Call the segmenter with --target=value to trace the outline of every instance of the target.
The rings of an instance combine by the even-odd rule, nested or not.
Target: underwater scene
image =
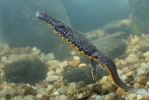
[[[32,1],[27,0],[23,1],[19,0],[11,1],[13,0],[0,0],[0,100],[149,100],[149,5],[149,0],[30,0]]]

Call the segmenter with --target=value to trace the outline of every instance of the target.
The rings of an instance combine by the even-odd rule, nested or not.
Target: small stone
[[[59,93],[60,92],[56,91],[52,94],[57,95],[59,95]]]
[[[108,90],[108,88],[112,87],[112,84],[110,82],[106,81],[102,84],[102,89],[104,90]]]
[[[72,82],[71,84],[70,82],[70,87],[74,89],[76,88],[76,82]]]
[[[78,83],[77,81],[76,88],[77,89],[79,89],[83,87],[84,85],[85,87],[85,82],[83,81],[79,81]]]
[[[52,83],[55,81],[59,80],[61,78],[59,76],[51,75],[53,76],[48,76],[46,79],[47,82]]]
[[[149,86],[149,81],[147,81],[146,85]]]
[[[133,64],[137,63],[139,59],[134,55],[130,55],[125,59],[127,63],[132,64]]]
[[[92,97],[96,99],[94,100],[104,100],[102,96],[98,95],[93,95]]]
[[[78,66],[80,62],[80,58],[78,56],[74,56],[72,60],[67,62],[68,64],[69,65],[73,67],[78,67]]]
[[[41,98],[41,100],[50,100],[50,97],[47,95],[43,95]]]
[[[149,51],[148,51],[144,53],[143,56],[148,56],[149,55]]]
[[[66,96],[64,95],[60,95],[62,96],[58,96],[53,99],[49,98],[52,100],[68,100]]]
[[[83,94],[81,93],[77,95],[78,100],[79,99],[83,97]]]
[[[136,93],[137,94],[139,94],[139,95],[142,94],[148,93],[146,92],[148,91],[143,88],[139,88]],[[138,96],[138,95],[137,95],[137,96]]]
[[[55,58],[54,54],[52,53],[47,53],[49,54],[45,55],[44,59],[47,61],[50,60],[54,60]]]
[[[70,53],[71,55],[75,55],[77,53],[75,51],[71,51]]]
[[[37,92],[31,87],[25,87],[25,89],[24,87],[25,91],[24,95],[31,95],[36,96],[37,94]]]
[[[81,63],[81,65],[80,63],[78,67],[86,67],[87,66],[86,63]]]
[[[37,94],[36,97],[40,99],[42,98],[42,94]]]
[[[104,100],[115,100],[114,95],[114,93],[111,93],[106,95]]]
[[[123,95],[127,96],[129,94],[127,92],[121,89],[119,89],[116,91],[116,95]]]
[[[61,73],[65,70],[62,68],[56,68],[55,74],[57,75],[61,75]]]
[[[51,60],[47,61],[47,64],[49,67],[54,69],[58,67],[60,62],[57,60]]]
[[[131,76],[134,72],[135,71],[131,71],[127,73],[126,72],[126,76]]]
[[[66,95],[66,90],[64,86],[62,86],[56,90],[58,91],[60,95]]]
[[[108,76],[103,76],[103,77],[100,81],[101,85],[102,84],[108,79]]]
[[[135,45],[136,44],[140,41],[139,37],[138,36],[134,36],[134,38],[132,38],[131,44]]]
[[[126,81],[124,80],[127,80],[127,76],[125,75],[119,76],[123,79],[122,80]]]
[[[66,92],[67,95],[72,95],[76,93],[76,90],[72,88],[68,88]]]
[[[118,69],[118,71],[117,69],[118,75],[122,75],[123,73],[123,71]]]
[[[145,74],[145,69],[141,68],[137,69],[137,75],[140,75],[138,76],[143,75]]]
[[[149,78],[140,78],[138,81],[140,85],[144,85],[144,87],[149,80]]]
[[[145,59],[146,62],[149,62],[149,54]]]
[[[137,95],[135,94],[128,94],[128,97],[130,100],[138,98],[137,97]]]
[[[137,95],[137,100],[143,99],[142,98],[142,96],[141,95]]]

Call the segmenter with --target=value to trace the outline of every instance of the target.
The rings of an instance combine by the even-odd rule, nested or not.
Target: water
[[[0,100],[14,100],[14,98],[30,100],[32,99],[37,100],[75,100],[79,99],[84,100],[96,99],[100,97],[103,99],[122,100],[119,98],[128,97],[130,100],[143,98],[144,100],[148,98],[149,91],[148,84],[149,80],[148,76],[149,70],[148,71],[149,57],[149,45],[148,41],[149,35],[149,17],[148,13],[149,9],[148,5],[149,1],[147,0],[139,1],[141,0],[113,0],[115,1],[107,0],[62,0],[64,1],[56,0],[48,0],[40,1],[36,0],[28,1],[29,0],[23,1],[17,0],[13,1],[9,0],[0,0],[0,72]],[[144,95],[136,93],[137,89],[130,94],[127,94],[127,91],[120,91],[113,83],[106,68],[100,65],[97,68],[97,80],[92,80],[90,60],[87,57],[80,54],[73,48],[67,44],[56,34],[53,31],[47,24],[36,17],[36,12],[39,11],[46,12],[58,20],[60,20],[79,32],[95,45],[97,49],[113,60],[116,65],[119,73],[122,72],[119,76],[124,83],[141,89],[145,91]],[[111,69],[114,65],[111,63],[105,67]],[[111,61],[108,59],[106,64]],[[115,81],[118,82],[117,77]]]

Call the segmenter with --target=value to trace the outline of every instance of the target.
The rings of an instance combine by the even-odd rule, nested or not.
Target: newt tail
[[[122,89],[127,90],[133,88],[132,86],[128,86],[122,82],[118,75],[115,63],[109,58],[101,53],[88,39],[78,32],[68,26],[60,21],[51,16],[44,12],[37,12],[36,15],[38,18],[44,21],[50,25],[50,26],[54,31],[54,33],[56,33],[64,40],[70,45],[73,47],[82,54],[86,56],[90,59],[91,59],[92,70],[91,71],[93,79],[95,79],[96,75],[96,63],[94,62],[98,62],[99,64],[107,69],[112,79],[116,86]]]

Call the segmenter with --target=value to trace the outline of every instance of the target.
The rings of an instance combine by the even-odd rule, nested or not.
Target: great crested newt
[[[101,66],[106,68],[108,71],[112,79],[116,86],[120,88],[126,90],[128,90],[134,87],[130,86],[128,86],[122,82],[118,75],[115,63],[109,58],[101,53],[87,38],[75,30],[71,28],[62,22],[53,17],[49,15],[45,12],[37,12],[36,15],[38,18],[44,21],[50,25],[50,26],[54,31],[54,33],[56,33],[64,40],[70,45],[73,47],[82,54],[88,57],[91,61],[92,69],[91,71],[93,79],[95,79],[96,75],[96,63],[94,62],[98,62]]]

